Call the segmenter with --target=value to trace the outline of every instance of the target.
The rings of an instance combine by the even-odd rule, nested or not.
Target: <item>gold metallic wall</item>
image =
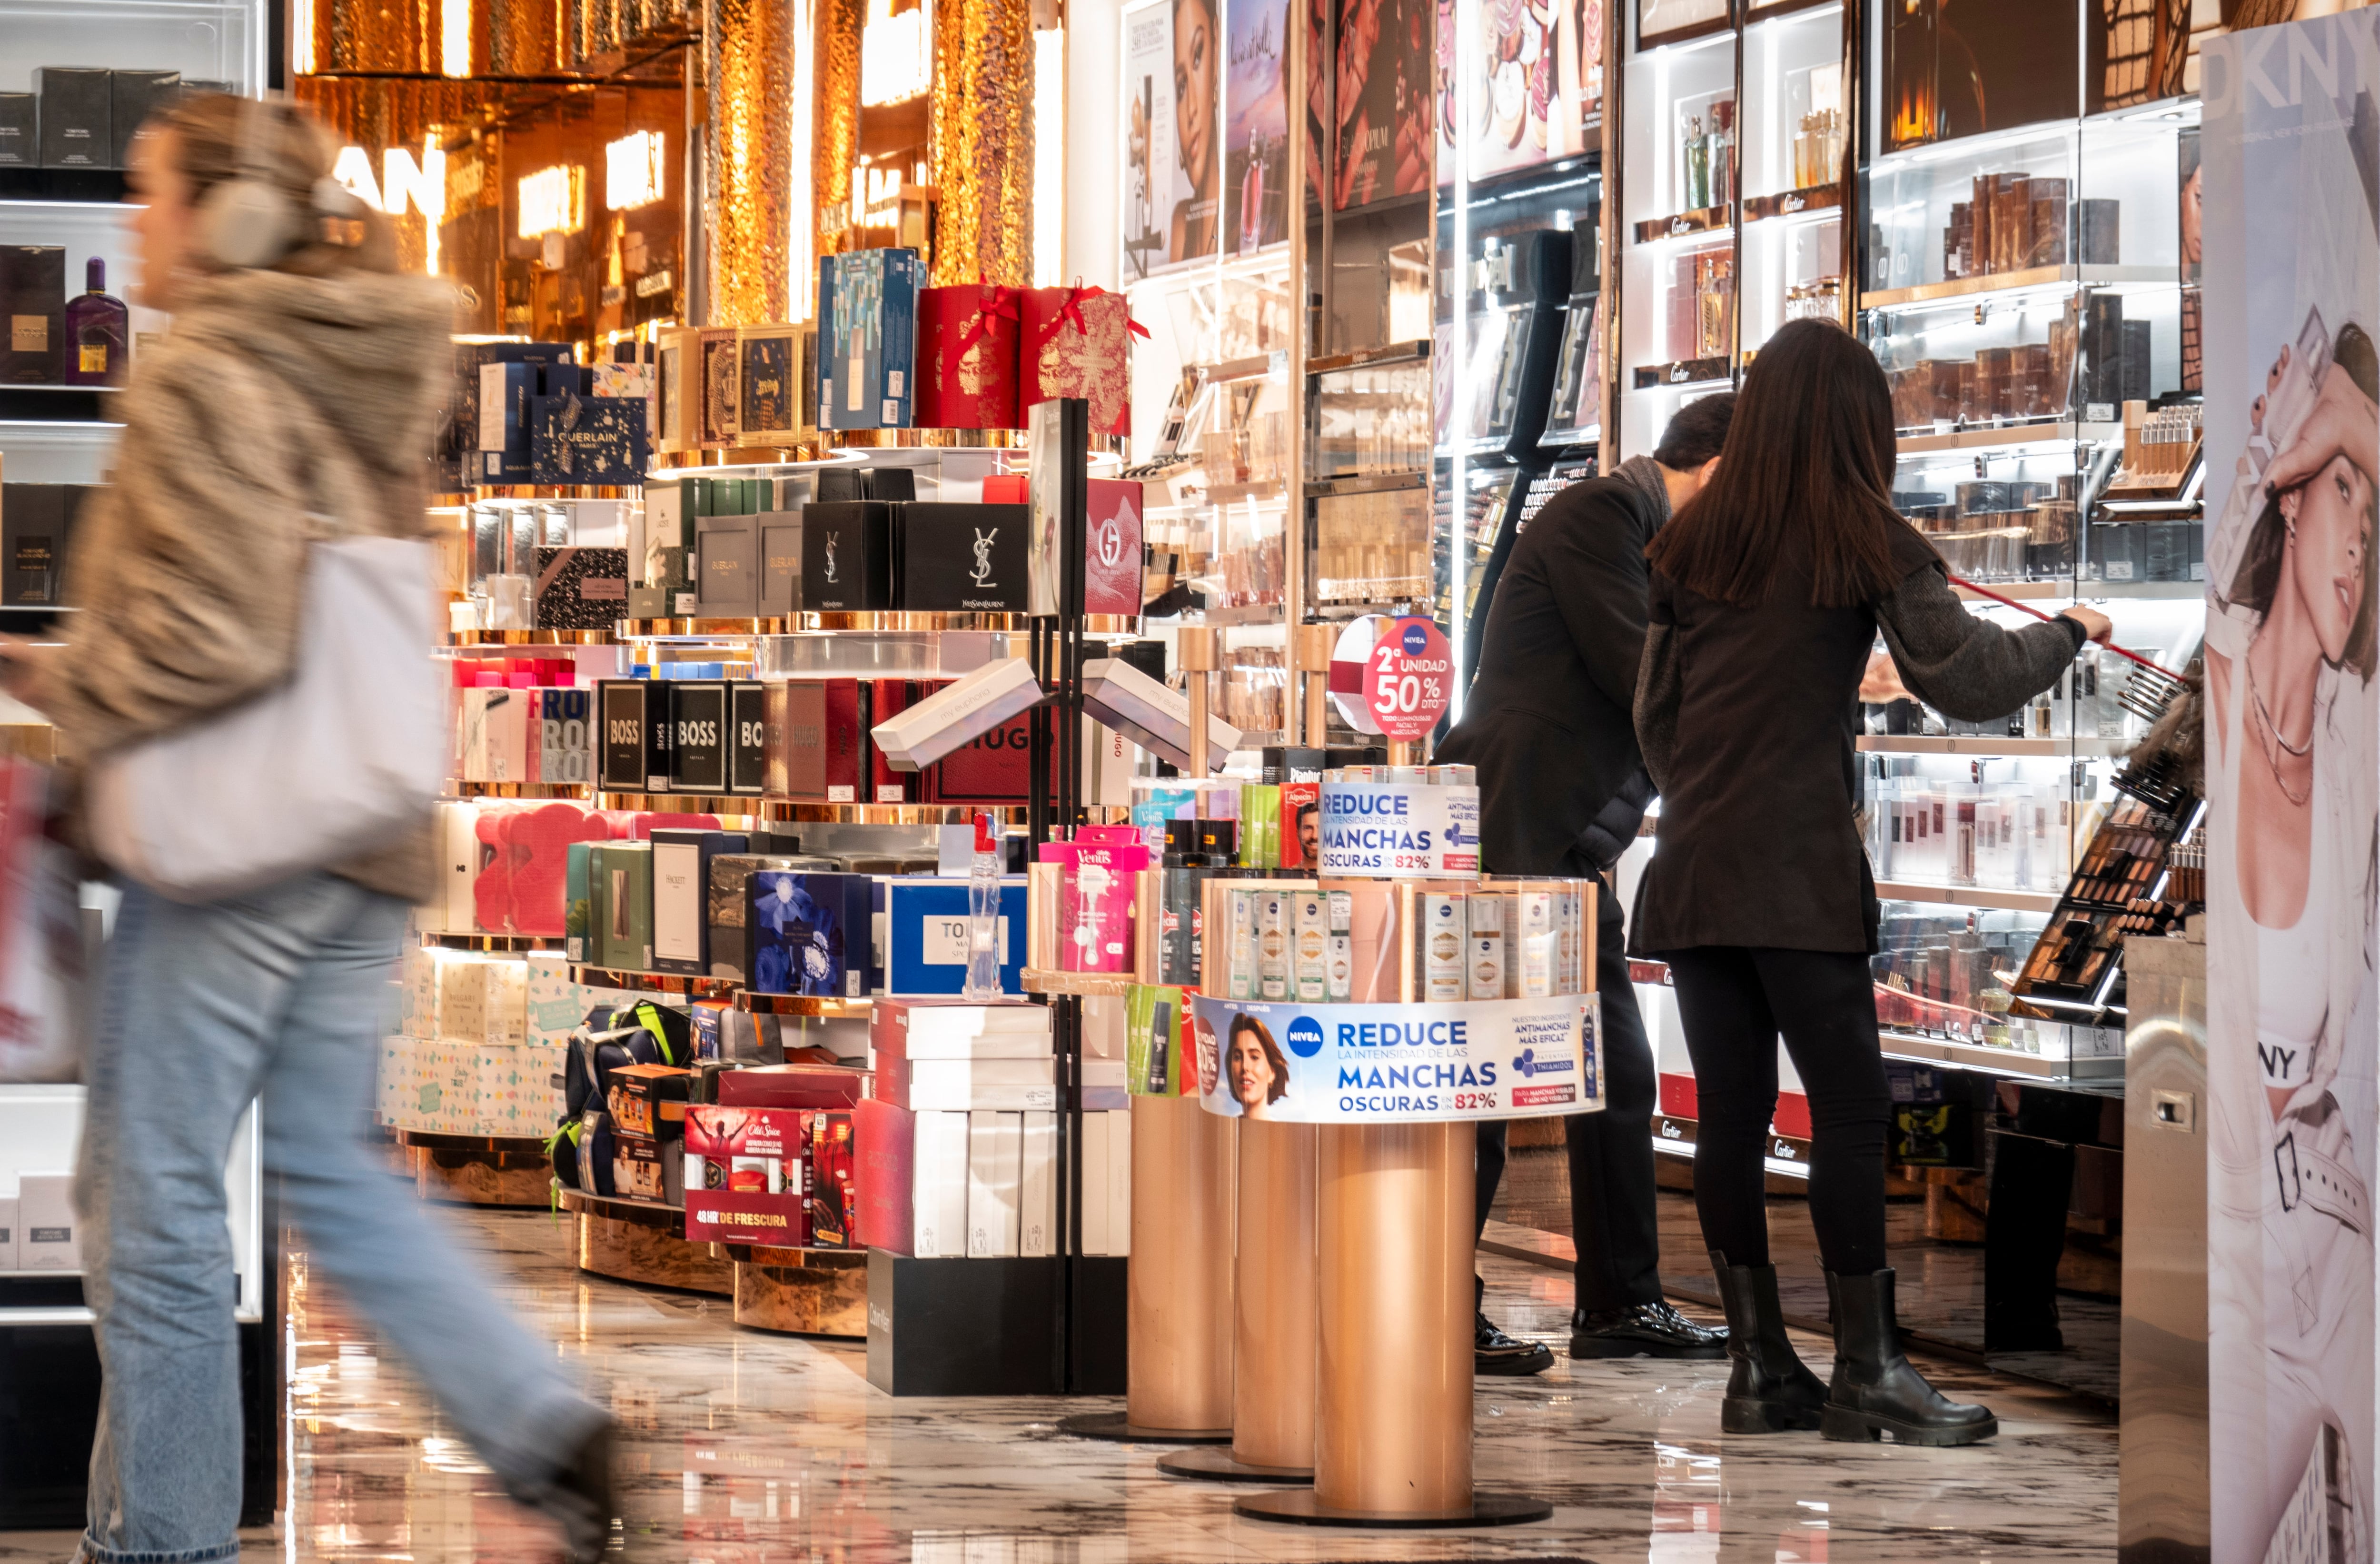
[[[1031,281],[1032,237],[1034,44],[1030,0],[938,0],[934,12],[934,78],[929,103],[929,156],[932,177],[940,191],[931,281],[941,287],[983,280],[1023,287]]]
[[[847,246],[852,187],[858,153],[861,37],[867,0],[814,0],[816,13],[813,88],[812,187],[815,199],[815,254],[837,253]]]
[[[703,220],[709,256],[709,324],[720,326],[788,319],[789,178],[794,141],[790,120],[794,0],[705,0],[703,31],[709,116]]]

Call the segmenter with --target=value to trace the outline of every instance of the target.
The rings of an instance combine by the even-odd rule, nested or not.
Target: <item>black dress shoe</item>
[[[1725,1357],[1729,1333],[1725,1327],[1706,1327],[1686,1319],[1666,1301],[1658,1300],[1621,1311],[1574,1312],[1570,1353],[1572,1359],[1649,1357],[1714,1361]]]
[[[563,1531],[563,1558],[566,1564],[599,1564],[612,1543],[620,1510],[613,1473],[615,1425],[608,1416],[584,1436],[545,1482],[514,1485],[512,1496],[557,1521]]]
[[[1475,1375],[1487,1375],[1523,1376],[1539,1374],[1553,1363],[1553,1354],[1544,1344],[1512,1338],[1488,1319],[1484,1313],[1477,1314],[1475,1344]]]

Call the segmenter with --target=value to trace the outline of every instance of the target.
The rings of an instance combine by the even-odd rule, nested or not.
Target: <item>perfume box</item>
[[[738,328],[738,445],[754,446],[794,442],[800,434],[801,336],[798,326],[778,324]]]
[[[908,707],[922,701],[927,691],[917,681],[900,679],[873,679],[861,684],[862,705],[858,724],[872,736],[864,747],[867,763],[867,801],[887,805],[919,801],[916,791],[920,779],[913,773],[894,767],[886,754],[872,740],[873,728],[880,721],[892,721]]]
[[[893,507],[891,531],[895,565],[895,599],[905,612],[1025,612],[1030,507],[1019,505],[909,503]]]
[[[461,780],[472,782],[520,782],[527,781],[528,692],[513,689],[480,689],[460,690],[461,723]]]
[[[978,738],[1000,728],[1038,704],[1045,695],[1026,658],[1012,657],[990,662],[896,714],[886,714],[870,730],[874,744],[892,768],[901,771],[917,771]]]
[[[455,345],[450,409],[455,446],[468,460],[468,481],[478,483],[484,464],[478,457],[480,436],[481,371],[488,363],[513,362],[541,366],[568,364],[574,352],[570,344],[540,342],[500,342],[496,343],[464,343]],[[541,383],[530,382],[530,394],[534,394]]]
[[[831,763],[836,748],[829,740],[831,695],[840,689],[846,696],[847,720],[856,726],[856,681],[785,680],[764,684],[763,747],[765,761],[764,791],[773,797],[856,802],[856,742],[842,766]],[[841,792],[835,791],[839,774]]]
[[[726,793],[740,795],[760,795],[766,790],[768,777],[767,710],[769,685],[756,680],[734,680],[728,684],[729,722]]]
[[[1091,479],[1087,482],[1087,550],[1084,612],[1087,615],[1138,616],[1142,608],[1144,485],[1136,480]]]
[[[601,842],[590,856],[590,878],[595,882],[597,964],[615,970],[646,971],[652,969],[653,863],[651,843],[613,841]]]
[[[664,828],[651,833],[653,899],[652,929],[655,970],[708,976],[710,864],[720,855],[744,853],[747,838],[743,835],[711,831]]]
[[[39,97],[42,166],[94,168],[114,166],[111,71],[104,69],[44,67],[33,70],[33,87]]]
[[[977,736],[942,757],[930,767],[926,801],[948,804],[1023,804],[1030,797],[1029,725],[1021,714]]]
[[[558,394],[534,397],[529,404],[531,482],[540,485],[599,485],[631,486],[642,483],[650,462],[648,431],[640,402],[586,395],[566,389]]]
[[[969,884],[965,879],[906,875],[875,881],[876,910],[882,914],[884,993],[896,996],[958,996],[964,990],[970,940]],[[1020,875],[1002,878],[996,945],[1003,993],[1020,994],[1027,920],[1026,881]],[[1045,1027],[1014,1034],[1018,1045],[1011,1051],[991,1044],[992,1051],[1049,1058],[1050,1043]],[[879,1045],[879,1065],[891,1055]],[[1012,1034],[994,1033],[1002,1043]],[[961,1057],[993,1057],[990,1052]]]
[[[537,628],[542,629],[609,630],[625,614],[628,560],[625,548],[540,545],[535,548],[534,587]]]
[[[1190,712],[1186,693],[1172,690],[1120,657],[1087,662],[1083,668],[1085,710],[1091,717],[1119,731],[1177,767],[1189,766]],[[1230,751],[1238,746],[1239,731],[1209,712],[1208,731],[1209,770],[1220,773]]]
[[[1134,324],[1125,297],[1092,287],[1031,288],[1024,294],[1021,327],[1022,357],[1022,402],[1026,409],[1053,397],[1087,399],[1092,434],[1129,435],[1130,432],[1129,339]]]
[[[571,844],[566,848],[564,901],[564,924],[565,954],[572,963],[591,962],[593,952],[591,912],[591,884],[592,852],[601,842],[583,841]]]
[[[78,1219],[72,1198],[73,1174],[67,1171],[24,1171],[18,1177],[17,1268],[21,1271],[79,1272],[82,1269]]]
[[[747,984],[754,992],[829,997],[865,998],[870,935],[870,878],[863,874],[763,869],[749,875],[747,883],[745,971]]]
[[[6,335],[0,344],[0,384],[42,384],[58,381],[64,340],[66,250],[56,246],[0,246],[0,312],[5,312]]]
[[[693,511],[688,480],[647,484],[644,489],[643,542],[647,559],[664,547],[691,547]],[[639,580],[650,581],[653,578],[650,568],[639,573]]]
[[[755,833],[747,837],[755,851],[714,854],[707,862],[708,905],[707,953],[710,976],[740,982],[745,979],[746,933],[750,878],[762,871],[807,872],[834,870],[834,860],[758,850],[762,835]]]
[[[818,396],[821,428],[861,429],[907,427],[911,422],[917,297],[924,275],[917,250],[908,249],[878,249],[822,256],[820,262]]]
[[[675,791],[717,795],[727,792],[728,733],[728,688],[725,680],[709,679],[668,680],[672,739],[670,751],[671,788]]]
[[[179,71],[116,68],[111,71],[111,167],[128,168],[128,152],[133,138],[152,115],[173,107],[182,96],[182,79]]]
[[[10,483],[0,486],[0,607],[45,607],[60,602],[60,571],[64,557],[67,532],[65,485]]]
[[[812,503],[802,511],[802,597],[804,611],[862,611],[892,609],[891,506],[876,500],[849,503]]]
[[[696,519],[697,612],[702,617],[741,618],[758,616],[759,609],[759,515],[705,515]]]
[[[669,710],[671,685],[668,681],[628,679],[598,681],[595,697],[601,728],[599,753],[599,786],[602,791],[657,792],[668,789],[670,774]]]
[[[1019,325],[1022,299],[1017,288],[980,284],[922,289],[918,297],[915,422],[918,427],[984,429],[1021,427]]]
[[[0,92],[0,166],[38,166],[40,156],[38,128],[37,97],[32,92]]]
[[[698,330],[690,326],[661,329],[656,337],[655,414],[655,449],[665,454],[699,448],[699,375]]]
[[[738,444],[740,409],[738,333],[735,327],[702,328],[695,341],[697,384],[701,391],[696,417],[699,449],[731,448]]]
[[[803,608],[802,580],[803,510],[797,509],[762,512],[757,519],[759,576],[758,616],[785,617]]]

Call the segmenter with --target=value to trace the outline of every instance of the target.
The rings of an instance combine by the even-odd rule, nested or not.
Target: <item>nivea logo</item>
[[[1418,656],[1425,652],[1428,644],[1427,627],[1417,621],[1406,625],[1402,631],[1402,644],[1407,654]]]
[[[1310,1058],[1318,1054],[1324,1045],[1324,1033],[1318,1022],[1309,1016],[1301,1015],[1291,1020],[1285,1034],[1290,1050],[1299,1058]]]

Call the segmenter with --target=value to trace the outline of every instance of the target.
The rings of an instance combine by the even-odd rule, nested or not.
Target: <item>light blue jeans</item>
[[[500,1302],[450,1230],[370,1156],[360,1134],[373,1106],[377,1025],[408,914],[401,901],[319,873],[219,903],[188,907],[131,887],[118,914],[88,1071],[88,1115],[78,1181],[88,1300],[95,1312],[104,1385],[80,1558],[104,1564],[193,1564],[237,1558],[242,1439],[233,1257],[222,1174],[240,1114],[261,1094],[263,1162],[315,1265],[423,1381],[483,1460],[515,1491],[544,1482],[601,1419],[558,1366],[554,1347],[529,1334]]]

